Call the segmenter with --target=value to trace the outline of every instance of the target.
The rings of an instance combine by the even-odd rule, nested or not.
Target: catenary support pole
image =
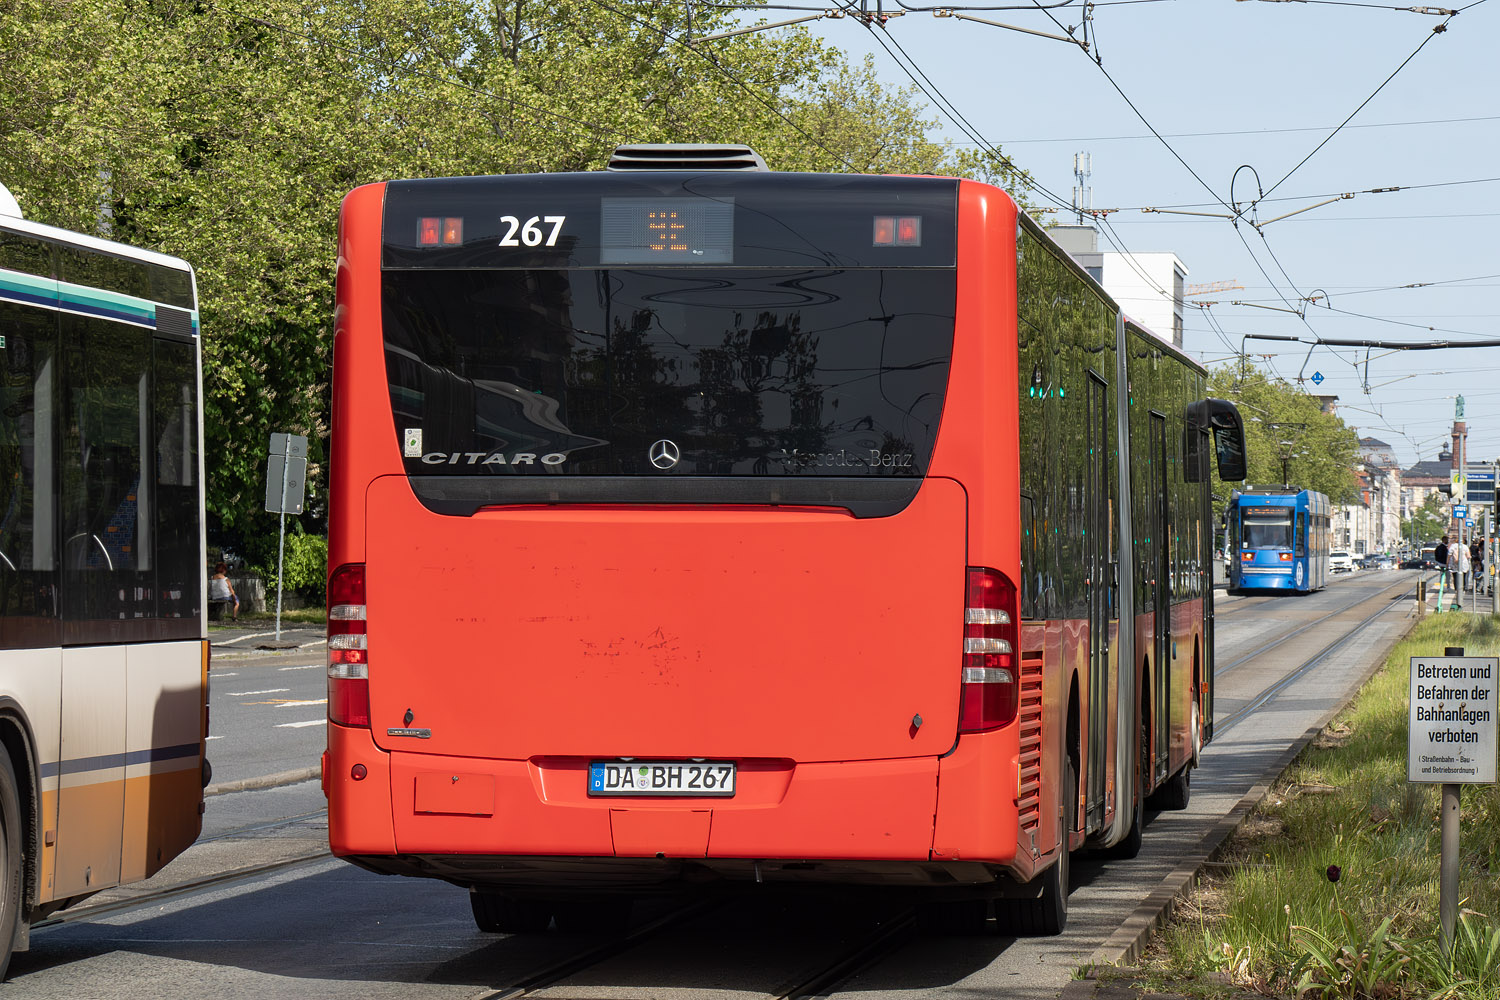
[[[279,504],[280,512],[279,518],[280,524],[278,552],[276,630],[276,642],[281,642],[281,625],[285,527],[286,496],[291,458],[291,448],[287,447],[287,456],[283,458],[282,480],[280,494],[281,500]]]
[[[1451,955],[1458,905],[1459,875],[1460,825],[1459,783],[1443,783],[1441,787],[1440,823],[1441,827],[1440,878],[1440,921],[1443,951]],[[1463,657],[1464,647],[1445,647],[1445,656]]]

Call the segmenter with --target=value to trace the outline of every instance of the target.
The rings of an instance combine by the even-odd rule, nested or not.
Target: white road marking
[[[206,737],[206,740],[215,740],[225,738],[220,735],[211,735]]]
[[[327,704],[327,698],[322,699],[308,700],[288,700],[278,705],[279,708],[319,705]]]
[[[279,689],[269,689],[246,692],[228,693],[227,696],[233,697],[237,697],[275,693],[285,693],[291,690],[287,688],[281,688]]]
[[[316,641],[303,644],[296,648],[304,649],[316,646],[325,645],[327,641],[326,637]]]
[[[290,666],[278,668],[279,671],[290,671],[314,669],[322,668],[325,665],[321,664]]]
[[[318,720],[304,721],[291,723],[279,724],[274,728],[303,728],[318,725],[324,725],[327,719],[316,719]]]
[[[227,646],[244,640],[258,638],[266,636],[273,636],[277,633],[273,632],[254,633],[241,636],[230,639],[218,644],[219,645]]]
[[[238,672],[232,672],[222,673],[215,671],[211,671],[211,678],[218,679],[228,678],[238,676]]]

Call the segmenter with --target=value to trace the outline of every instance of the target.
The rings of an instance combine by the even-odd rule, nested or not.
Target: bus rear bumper
[[[935,757],[838,763],[795,763],[783,760],[740,760],[735,796],[661,799],[588,795],[588,759],[552,757],[513,762],[397,752],[390,756],[390,789],[397,852],[404,854],[458,854],[667,858],[928,859],[932,842],[938,763]]]
[[[1017,855],[1013,801],[982,806],[969,798],[1003,788],[989,755],[976,753],[984,740],[970,739],[954,759],[920,758],[850,762],[795,763],[783,760],[741,760],[734,798],[656,799],[589,796],[587,758],[556,758],[510,761],[383,751],[365,731],[331,725],[325,780],[330,800],[330,843],[335,854],[375,872],[442,878],[460,885],[571,890],[667,887],[719,881],[796,881],[934,888],[988,886],[1003,892],[1005,883],[1029,877],[1034,859]],[[944,783],[952,786],[939,808],[939,769]],[[351,776],[355,764],[366,766],[362,781]],[[947,840],[936,850],[933,837],[941,829]],[[956,823],[957,812],[981,811]]]

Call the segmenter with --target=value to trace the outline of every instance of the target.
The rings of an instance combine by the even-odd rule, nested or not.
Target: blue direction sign
[[[1490,469],[1480,471],[1468,471],[1467,495],[1466,500],[1470,505],[1489,505],[1493,503],[1494,492],[1496,484],[1494,471]]]
[[[1325,378],[1320,371],[1315,371],[1311,378],[1315,385],[1321,385]]]
[[[1466,518],[1468,513],[1467,505],[1461,504],[1456,504],[1453,508],[1453,517],[1457,519]]]

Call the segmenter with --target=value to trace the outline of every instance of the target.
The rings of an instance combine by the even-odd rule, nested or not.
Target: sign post
[[[277,607],[276,612],[276,641],[281,641],[282,584],[284,555],[285,517],[287,513],[299,514],[303,511],[307,447],[307,437],[278,432],[271,435],[267,470],[266,511],[280,514],[280,535],[278,549]]]
[[[1441,784],[1440,920],[1444,950],[1451,950],[1458,906],[1459,822],[1459,784],[1495,784],[1497,768],[1497,681],[1500,677],[1500,657],[1465,657],[1462,647],[1446,647],[1443,657],[1411,657],[1410,664],[1408,750],[1408,782]]]

